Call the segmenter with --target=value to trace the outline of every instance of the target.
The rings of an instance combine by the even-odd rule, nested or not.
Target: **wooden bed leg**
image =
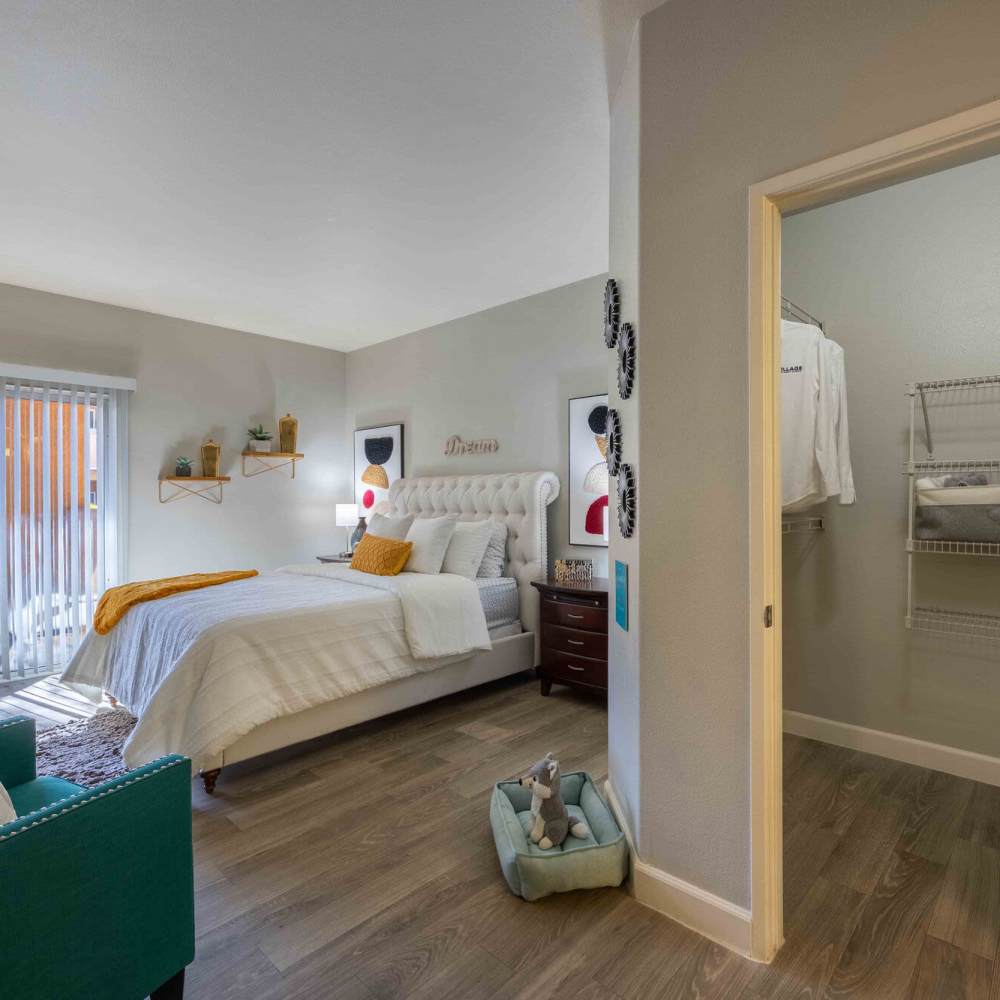
[[[221,771],[220,767],[215,769],[201,771],[200,775],[203,781],[205,790],[207,794],[214,794],[216,783]]]

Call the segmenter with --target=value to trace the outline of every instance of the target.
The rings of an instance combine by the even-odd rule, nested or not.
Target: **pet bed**
[[[567,837],[561,846],[543,850],[529,840],[528,833],[532,826],[531,791],[515,781],[500,782],[495,786],[491,803],[491,821],[494,838],[504,877],[513,892],[527,900],[535,900],[556,892],[619,885],[627,875],[628,851],[624,835],[587,772],[573,772],[561,776],[561,791],[571,819],[582,819],[590,829],[587,838]]]

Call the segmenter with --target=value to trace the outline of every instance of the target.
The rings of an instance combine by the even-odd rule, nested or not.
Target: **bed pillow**
[[[384,538],[366,533],[357,545],[349,567],[372,575],[393,576],[400,573],[410,557],[413,547],[412,543],[401,540]]]
[[[492,526],[492,533],[477,574],[478,578],[498,578],[503,576],[506,560],[506,545],[508,530],[506,522],[488,521]]]
[[[435,518],[416,518],[407,532],[406,541],[412,543],[413,550],[405,567],[407,572],[430,574],[437,574],[441,572],[442,564],[457,523],[452,517],[439,517]]]
[[[371,516],[366,533],[385,538],[401,540],[405,540],[408,531],[416,515],[392,516],[375,513]]]
[[[2,783],[0,783],[0,826],[16,819],[17,815],[12,802],[7,792]]]
[[[475,579],[492,536],[493,532],[493,524],[490,520],[457,522],[442,565],[442,572],[455,574],[471,579]]]

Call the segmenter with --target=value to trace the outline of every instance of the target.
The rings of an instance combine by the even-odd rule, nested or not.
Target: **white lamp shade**
[[[358,523],[359,517],[357,504],[335,504],[336,527],[352,527]]]

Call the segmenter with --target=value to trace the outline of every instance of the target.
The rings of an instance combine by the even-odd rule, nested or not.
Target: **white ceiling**
[[[602,37],[574,0],[5,0],[0,8],[0,281],[341,349],[353,349],[602,272],[607,268],[608,180],[608,103]]]

